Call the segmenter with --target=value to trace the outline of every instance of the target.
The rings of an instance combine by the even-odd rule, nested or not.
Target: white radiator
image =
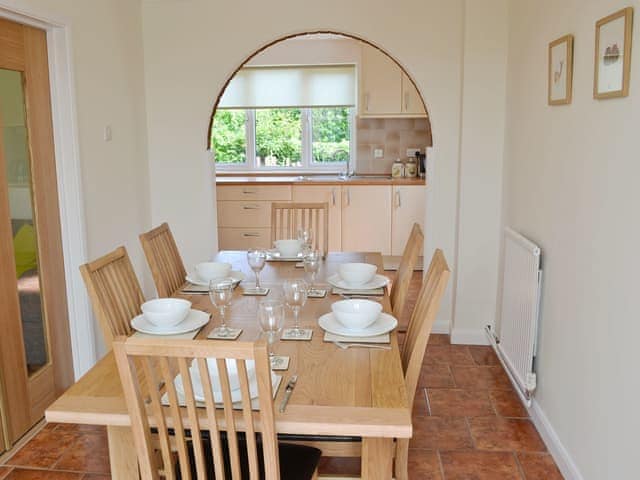
[[[497,352],[522,395],[529,403],[531,394],[536,389],[536,375],[533,368],[536,351],[541,284],[540,256],[541,252],[539,247],[515,231],[505,228],[503,273],[503,286],[501,308],[501,322],[495,345]]]

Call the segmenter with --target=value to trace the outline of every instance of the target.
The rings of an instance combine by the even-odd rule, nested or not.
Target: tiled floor
[[[512,387],[496,356],[489,347],[451,345],[447,335],[431,335],[413,408],[414,436],[410,445],[410,478],[418,480],[557,480],[562,477]],[[0,469],[0,480],[104,480],[110,478],[106,432],[102,427],[49,424]],[[359,474],[359,459],[322,458],[321,473]],[[419,273],[409,298],[411,302],[415,299],[419,285]]]

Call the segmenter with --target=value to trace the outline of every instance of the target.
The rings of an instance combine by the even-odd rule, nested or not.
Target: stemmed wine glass
[[[256,283],[254,292],[259,294],[261,293],[265,293],[265,288],[261,287],[260,283],[259,276],[260,271],[264,268],[266,261],[267,256],[265,251],[260,249],[252,249],[247,252],[247,257],[248,263],[250,267],[253,271],[256,279]]]
[[[268,299],[260,302],[258,306],[258,310],[257,314],[259,325],[262,331],[267,337],[268,353],[270,358],[274,357],[273,344],[284,323],[284,305],[280,300]]]
[[[315,285],[316,276],[320,266],[321,258],[322,258],[320,252],[317,250],[312,250],[307,252],[303,258],[303,265],[305,272],[310,276],[309,294],[315,294],[314,283]]]
[[[306,227],[300,227],[297,231],[297,239],[301,242],[303,249],[303,253],[307,253],[311,250],[313,241],[313,229]]]
[[[227,336],[230,332],[226,324],[226,307],[230,305],[233,294],[233,278],[213,279],[209,284],[209,297],[212,303],[219,311],[221,320],[221,326],[216,329],[216,333],[222,337]]]
[[[299,315],[300,311],[306,302],[308,293],[308,285],[303,279],[292,279],[284,281],[283,288],[285,300],[287,306],[292,309],[294,316],[294,329],[290,332],[294,336],[300,336],[305,334],[300,327],[299,320]]]

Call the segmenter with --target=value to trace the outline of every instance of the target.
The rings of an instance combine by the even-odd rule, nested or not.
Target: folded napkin
[[[160,338],[165,339],[174,339],[187,340],[194,339],[197,335],[201,329],[200,328],[196,329],[196,330],[180,334],[168,335],[157,335],[149,334],[141,332],[135,332],[132,336],[139,338],[152,338],[156,339]]]
[[[334,295],[342,294],[349,295],[376,296],[383,296],[385,292],[384,288],[368,289],[345,289],[334,287],[332,291]]]
[[[390,337],[389,333],[380,335],[367,337],[351,337],[343,336],[335,334],[329,332],[325,332],[324,339],[325,342],[336,342],[334,341],[349,343],[367,343],[386,344],[390,343]]]
[[[188,283],[181,291],[181,293],[190,294],[208,294],[209,290],[208,286],[197,285]]]

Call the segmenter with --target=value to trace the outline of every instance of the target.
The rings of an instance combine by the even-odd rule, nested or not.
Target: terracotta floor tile
[[[45,429],[41,431],[14,455],[7,463],[9,465],[34,467],[39,468],[51,468],[69,448],[80,438],[80,434],[76,432],[58,432],[54,430]]]
[[[430,480],[442,480],[440,463],[437,452],[429,450],[419,449],[409,449],[408,470],[408,475],[410,479]]]
[[[50,424],[55,425],[55,431],[60,432],[87,433],[98,433],[106,435],[107,431],[105,426],[99,425],[69,424]],[[49,423],[45,428],[49,426]]]
[[[410,447],[414,448],[436,450],[441,449],[450,450],[469,449],[473,446],[468,426],[464,418],[448,417],[431,417],[417,417],[412,419],[413,427],[413,437],[410,442]]]
[[[415,394],[414,403],[413,405],[412,416],[425,416],[430,414],[426,399],[425,390],[424,388],[418,388]]]
[[[1,480],[5,479],[8,474],[10,473],[11,469],[11,467],[0,467],[0,480]]]
[[[449,335],[445,334],[431,334],[429,337],[428,344],[429,346],[434,345],[450,345],[450,339]]]
[[[527,410],[521,401],[517,393],[513,390],[494,390],[489,393],[493,405],[498,415],[505,417],[521,417],[519,418],[529,417]]]
[[[473,359],[477,365],[501,365],[499,360],[492,347],[488,346],[469,346],[469,350],[471,355]]]
[[[506,373],[501,366],[462,366],[452,365],[451,369],[456,386],[460,388],[471,390],[511,389],[512,387],[509,379]]]
[[[464,417],[485,416],[494,415],[495,413],[487,391],[475,391],[456,389],[428,389],[427,392],[431,414],[435,416],[447,416]]]
[[[428,345],[423,363],[428,364],[442,364],[465,365],[476,365],[466,345]]]
[[[361,459],[358,457],[321,457],[318,469],[319,474],[328,475],[355,475],[359,476],[361,471]]]
[[[442,365],[423,365],[418,382],[418,387],[439,388],[453,388],[455,385],[451,370],[449,365],[444,364]]]
[[[83,475],[80,473],[62,472],[49,470],[34,470],[19,468],[15,468],[6,478],[6,480],[81,480]]]
[[[88,433],[81,436],[68,451],[64,453],[54,467],[55,469],[91,473],[109,473],[110,469],[108,444],[106,435]]]
[[[470,429],[476,448],[482,450],[540,452],[545,452],[546,448],[536,429],[531,421],[527,419],[507,419],[499,417],[478,417],[468,419]]]
[[[547,454],[519,453],[517,457],[525,476],[526,480],[563,480],[563,477],[551,456]]]
[[[441,452],[440,455],[446,480],[521,480],[521,478],[515,458],[513,454],[509,452],[486,452],[471,451],[467,452]]]

